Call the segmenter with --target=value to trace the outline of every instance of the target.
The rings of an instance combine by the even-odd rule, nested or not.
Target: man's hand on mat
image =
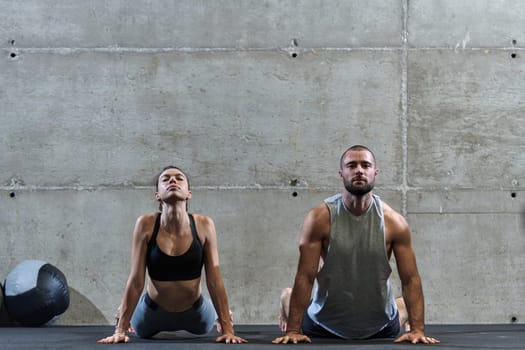
[[[223,334],[223,335],[216,338],[216,342],[221,343],[223,342],[227,344],[236,344],[247,343],[247,340],[244,339],[234,335],[235,334],[228,333],[227,334]]]
[[[111,336],[98,340],[98,343],[110,344],[121,343],[128,343],[130,340],[129,336],[124,333],[116,333]]]
[[[291,343],[295,344],[300,343],[312,343],[311,339],[307,336],[296,332],[288,332],[285,336],[276,338],[272,341],[272,343],[277,344],[286,344]]]
[[[441,342],[437,339],[431,337],[425,336],[424,332],[416,331],[412,331],[407,333],[406,333],[397,338],[394,342],[398,343],[405,342],[410,342],[414,344],[418,343],[431,344],[437,344]]]

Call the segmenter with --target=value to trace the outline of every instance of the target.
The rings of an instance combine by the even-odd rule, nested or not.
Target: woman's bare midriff
[[[201,294],[201,278],[185,281],[162,281],[150,280],[147,287],[148,294],[153,301],[166,311],[173,312],[179,312],[187,310],[197,301]]]

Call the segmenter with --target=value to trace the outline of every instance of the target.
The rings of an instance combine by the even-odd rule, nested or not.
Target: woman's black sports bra
[[[204,259],[203,254],[203,247],[196,230],[194,219],[192,214],[188,213],[189,217],[191,230],[193,238],[192,243],[187,251],[181,255],[173,256],[164,253],[158,246],[156,241],[160,225],[160,221],[161,213],[157,217],[152,235],[148,243],[147,256],[147,267],[149,276],[154,280],[165,281],[174,281],[191,280],[199,278],[201,275]]]

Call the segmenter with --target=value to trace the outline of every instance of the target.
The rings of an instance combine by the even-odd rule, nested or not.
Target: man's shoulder
[[[381,201],[382,205],[385,224],[390,231],[397,232],[403,232],[409,228],[408,223],[403,215],[402,215],[387,204],[383,201]]]
[[[327,203],[323,201],[323,202],[318,205],[310,210],[308,214],[308,215],[316,217],[322,216],[329,215],[329,211],[328,208]]]
[[[330,203],[334,203],[340,201],[342,199],[342,195],[341,193],[337,193],[325,199],[324,200],[323,202],[328,204]]]
[[[318,205],[310,210],[307,215],[304,223],[310,227],[314,227],[318,229],[325,226],[330,224],[330,212],[327,204],[324,202]]]
[[[391,207],[388,203],[383,200],[378,196],[374,194],[374,196],[375,200],[380,202],[385,216],[396,216],[401,215],[401,214]]]

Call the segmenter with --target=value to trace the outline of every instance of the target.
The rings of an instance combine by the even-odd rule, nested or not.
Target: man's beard
[[[358,196],[363,196],[370,192],[371,192],[374,187],[374,182],[370,183],[367,183],[366,186],[362,187],[357,187],[353,185],[351,181],[350,182],[344,181],[344,186],[347,191],[353,195]]]

